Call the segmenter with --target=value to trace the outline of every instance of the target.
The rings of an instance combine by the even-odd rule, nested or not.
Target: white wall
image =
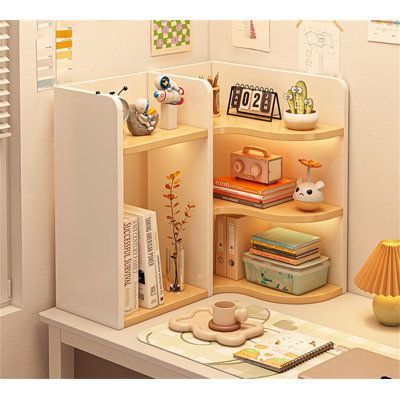
[[[363,294],[352,282],[355,274],[381,239],[400,239],[400,219],[399,108],[399,93],[400,47],[395,45],[367,42],[367,21],[339,21],[345,31],[341,35],[341,65],[342,77],[348,83],[350,95],[349,142],[349,190],[348,287],[351,292]],[[296,21],[270,21],[270,54],[231,46],[231,21],[210,21],[210,59],[215,60],[297,70],[297,34]]]
[[[21,202],[21,221],[18,225],[18,209],[14,208],[13,224],[14,229],[22,225],[22,232],[14,231],[14,246],[22,248],[22,299],[19,292],[16,296],[17,304],[22,310],[1,317],[0,376],[4,378],[44,378],[48,376],[47,327],[38,321],[38,313],[55,305],[54,284],[54,235],[53,172],[53,90],[37,93],[36,88],[36,66],[35,55],[36,21],[21,21],[20,26],[20,116],[20,145],[15,147],[14,161],[20,157],[21,163],[20,175],[17,168],[13,168],[13,184],[14,202]],[[193,51],[153,58],[150,57],[150,21],[110,21],[102,22],[73,22],[73,58],[74,80],[78,81],[118,74],[125,74],[164,66],[208,61],[208,22],[193,22]],[[19,188],[22,194],[19,199]],[[13,140],[17,142],[17,134]],[[18,272],[18,266],[13,270]],[[14,258],[16,265],[19,261]]]

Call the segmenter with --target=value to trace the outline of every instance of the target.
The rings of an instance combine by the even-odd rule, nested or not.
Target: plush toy
[[[314,184],[311,180],[311,168],[319,168],[323,166],[318,162],[312,161],[314,160],[299,159],[299,162],[307,167],[307,181],[303,183],[303,178],[299,178],[296,183],[297,185],[293,197],[296,206],[302,210],[307,211],[314,211],[322,204],[324,197],[323,193],[321,191],[325,186],[323,181],[319,181]]]

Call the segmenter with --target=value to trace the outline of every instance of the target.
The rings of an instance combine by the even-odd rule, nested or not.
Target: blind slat
[[[6,90],[0,90],[0,96],[5,96],[9,95],[9,92]]]
[[[0,119],[5,119],[11,116],[10,115],[8,112],[4,111],[2,112],[0,112]]]
[[[4,62],[8,62],[9,61],[8,57],[4,56],[0,56],[0,63]]]
[[[10,83],[8,79],[4,78],[0,78],[0,85],[6,85]]]
[[[9,39],[9,38],[8,34],[4,33],[0,33],[0,40],[5,40]]]
[[[0,108],[4,108],[9,106],[11,104],[7,101],[5,100],[1,100],[3,101],[0,101]]]
[[[10,128],[10,125],[8,123],[0,122],[0,130],[4,130]]]
[[[9,26],[10,25],[6,22],[8,21],[0,21],[0,28],[4,28]]]

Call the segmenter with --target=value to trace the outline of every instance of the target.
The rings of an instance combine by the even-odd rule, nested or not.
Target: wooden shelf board
[[[124,130],[124,155],[134,154],[134,153],[151,150],[158,148],[207,137],[208,133],[207,129],[184,125],[178,125],[177,129],[171,130],[167,130],[159,128],[156,129],[153,134],[145,136],[132,136],[125,125]]]
[[[262,286],[248,281],[244,279],[237,281],[214,275],[214,294],[229,293],[236,293],[248,295],[265,301],[287,304],[310,304],[325,301],[341,295],[342,291],[341,287],[328,283],[321,287],[312,291],[299,296],[290,294]]]
[[[253,207],[213,198],[214,215],[223,215],[227,214],[236,215],[244,215],[274,222],[291,223],[302,223],[315,222],[327,220],[343,215],[343,208],[332,205],[323,203],[317,211],[309,212],[298,210],[293,201],[292,201],[264,209],[260,209]]]
[[[179,293],[172,293],[164,290],[165,301],[163,305],[150,309],[140,308],[135,312],[125,317],[125,321],[124,326],[127,327],[144,321],[174,310],[184,306],[198,301],[207,298],[208,294],[207,290],[186,284],[183,292]]]
[[[239,134],[273,140],[290,141],[303,141],[327,139],[343,135],[344,131],[343,127],[324,124],[319,123],[315,129],[308,131],[296,131],[287,129],[282,120],[273,120],[269,122],[247,118],[227,115],[222,115],[219,117],[214,118],[214,134]]]

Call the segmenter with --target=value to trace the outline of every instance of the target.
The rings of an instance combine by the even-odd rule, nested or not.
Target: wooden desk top
[[[55,308],[40,312],[40,318],[44,323],[58,327],[65,331],[83,338],[112,348],[137,359],[162,365],[166,368],[166,378],[169,370],[187,377],[200,378],[233,378],[232,376],[151,346],[146,346],[137,339],[137,334],[143,330],[167,321],[174,315],[179,315],[196,306],[207,306],[218,300],[224,299],[245,301],[296,317],[349,333],[396,348],[400,348],[400,327],[393,328],[384,326],[376,321],[372,313],[372,300],[361,296],[347,293],[331,300],[320,303],[301,305],[280,304],[267,302],[243,295],[237,294],[219,294],[146,321],[119,331]]]

